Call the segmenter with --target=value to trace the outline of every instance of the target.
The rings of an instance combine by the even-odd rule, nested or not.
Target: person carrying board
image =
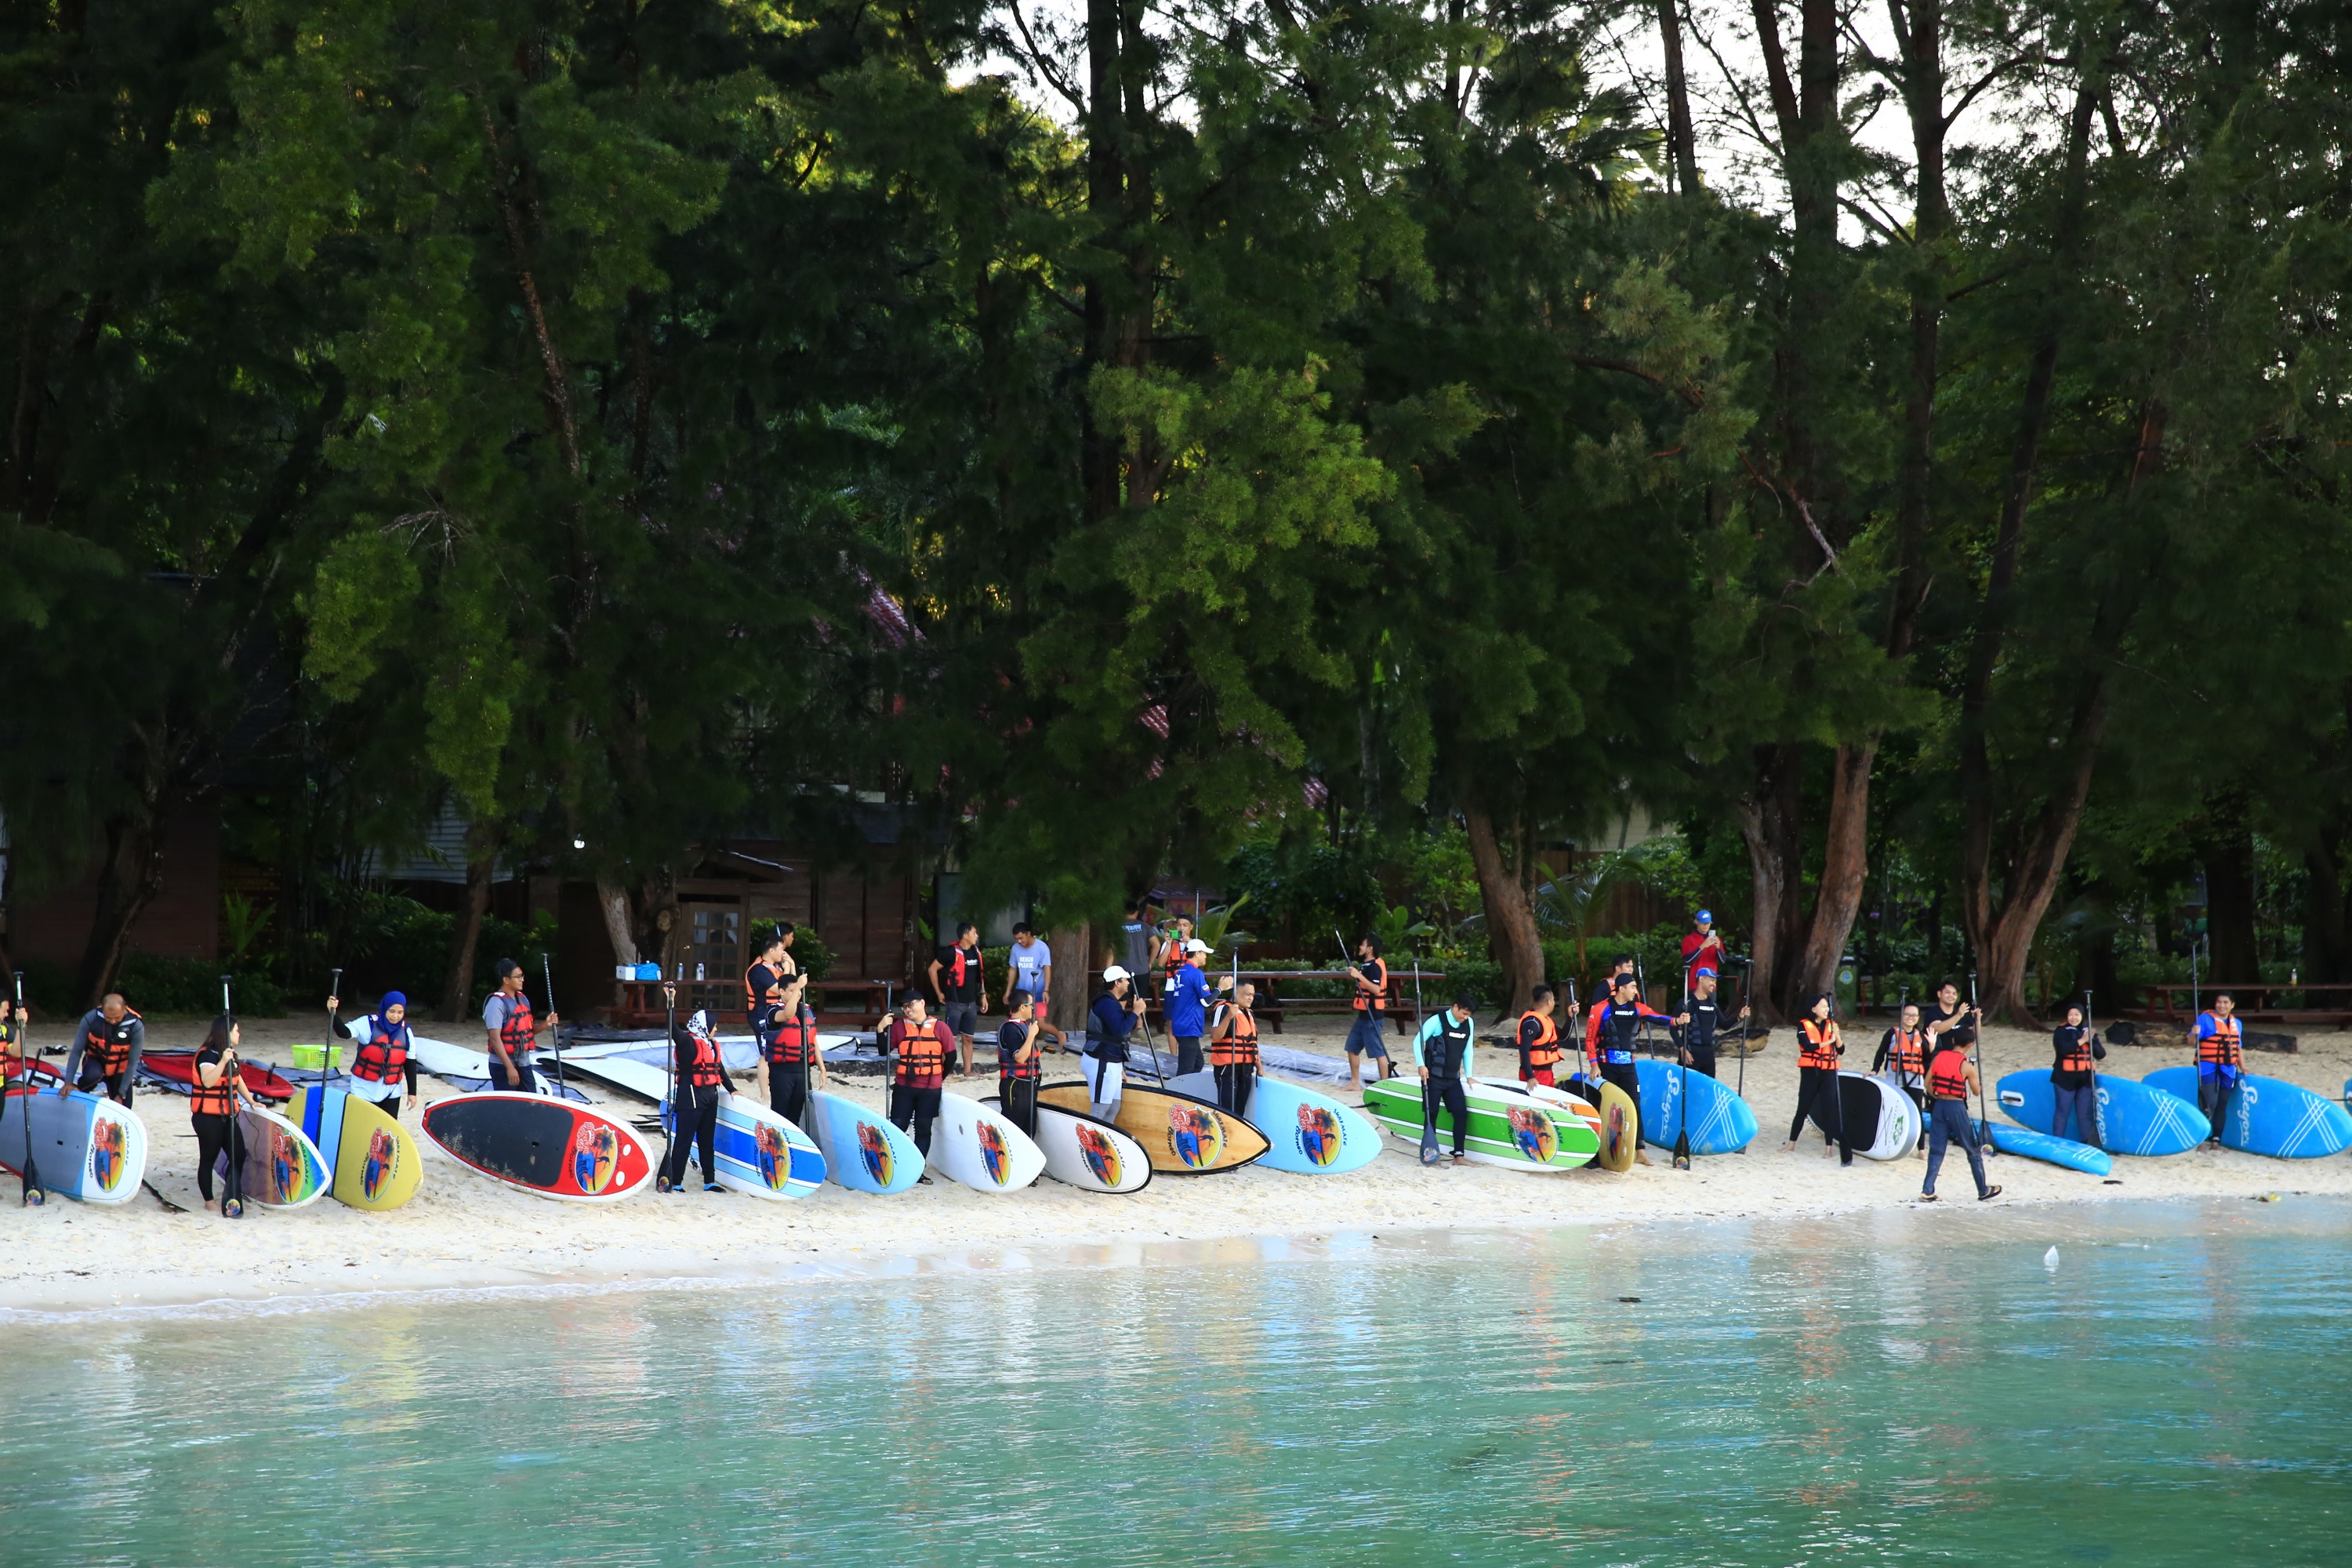
[[[1553,1019],[1558,1002],[1552,987],[1539,983],[1530,989],[1530,1006],[1518,1019],[1516,1042],[1519,1057],[1519,1080],[1524,1084],[1555,1085],[1557,1065],[1564,1056],[1559,1047],[1559,1032]]]
[[[2053,1043],[2054,1060],[2051,1078],[2054,1105],[2053,1134],[2067,1138],[2070,1121],[2077,1130],[2073,1136],[2094,1147],[2102,1147],[2097,1097],[2095,1061],[2105,1059],[2107,1051],[2099,1035],[2086,1026],[2084,1010],[2079,1005],[2068,1005],[2063,1024],[2053,1031]]]
[[[1928,1059],[1927,1075],[1931,1104],[1928,1126],[1929,1146],[1921,1202],[1938,1202],[1935,1187],[1948,1145],[1956,1142],[1965,1150],[1979,1201],[1989,1201],[2004,1190],[1999,1185],[1988,1185],[1976,1123],[1969,1114],[1969,1099],[1981,1090],[1979,1069],[1969,1058],[1968,1047],[1948,1031],[1939,1036]]]
[[[1433,1118],[1435,1106],[1442,1105],[1452,1118],[1452,1163],[1457,1166],[1466,1163],[1465,1144],[1469,1115],[1465,1081],[1471,1064],[1475,999],[1465,992],[1457,995],[1450,1006],[1425,1020],[1413,1038],[1413,1057],[1423,1085],[1426,1115]]]
[[[2230,1099],[2243,1077],[2242,1025],[2234,1016],[2234,999],[2229,993],[2216,993],[2210,1010],[2199,1014],[2194,1029],[2200,1110],[2206,1115],[2212,1131],[2207,1147],[2221,1148],[2221,1131]]]

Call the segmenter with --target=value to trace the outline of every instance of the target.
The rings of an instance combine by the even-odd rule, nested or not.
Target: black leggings
[[[214,1166],[224,1150],[228,1151],[233,1172],[227,1183],[229,1192],[236,1190],[237,1179],[233,1171],[245,1159],[245,1142],[234,1116],[201,1113],[191,1115],[198,1146],[197,1183],[202,1200],[208,1204],[214,1200]]]
[[[1647,1147],[1641,1131],[1641,1098],[1638,1074],[1635,1063],[1602,1063],[1600,1068],[1603,1079],[1618,1087],[1633,1101],[1637,1151]]]
[[[1827,1137],[1838,1142],[1843,1163],[1851,1163],[1852,1151],[1843,1122],[1838,1068],[1801,1066],[1798,1103],[1787,1141],[1794,1143],[1802,1132],[1809,1112],[1816,1112]]]
[[[1247,1120],[1249,1104],[1253,1095],[1256,1075],[1255,1066],[1245,1063],[1216,1066],[1213,1070],[1218,1090],[1218,1103],[1226,1111]]]
[[[1433,1077],[1428,1081],[1429,1089],[1435,1098],[1434,1103],[1442,1104],[1452,1118],[1452,1153],[1459,1155],[1465,1152],[1469,1114],[1465,1085],[1460,1077]]]
[[[681,1183],[694,1144],[699,1144],[701,1167],[706,1185],[715,1184],[715,1133],[719,1106],[717,1089],[700,1090],[684,1085],[673,1103],[673,1127],[663,1174],[674,1188]]]
[[[895,1084],[890,1090],[889,1120],[901,1130],[910,1131],[919,1152],[928,1159],[929,1153],[933,1121],[940,1111],[942,1089],[938,1087],[921,1088]]]
[[[801,1121],[808,1104],[809,1077],[805,1065],[782,1065],[771,1062],[769,1068],[772,1110],[797,1124]]]

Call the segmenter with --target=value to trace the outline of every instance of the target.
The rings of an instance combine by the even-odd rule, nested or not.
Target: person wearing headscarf
[[[340,997],[331,996],[327,1001],[331,1038],[348,1035],[359,1042],[350,1073],[350,1092],[373,1104],[396,1121],[404,1103],[413,1104],[418,1093],[418,1069],[411,1050],[411,1033],[405,1021],[406,1003],[404,994],[390,990],[383,994],[375,1012],[346,1029],[339,1024]]]
[[[671,1090],[669,1142],[657,1191],[682,1192],[688,1156],[698,1143],[705,1192],[722,1191],[716,1179],[715,1158],[716,1128],[721,1093],[735,1088],[722,1063],[714,1027],[708,1013],[698,1009],[683,1026],[672,1024],[671,1041],[675,1076]]]

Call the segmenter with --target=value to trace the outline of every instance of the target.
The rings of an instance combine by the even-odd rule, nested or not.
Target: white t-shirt
[[[1034,1000],[1043,989],[1043,971],[1053,963],[1050,945],[1040,939],[1025,949],[1016,942],[1010,947],[1009,952],[1013,988],[1028,991]]]

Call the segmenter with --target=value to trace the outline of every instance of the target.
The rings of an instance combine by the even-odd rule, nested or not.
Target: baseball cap
[[[1695,913],[1694,920],[1696,923],[1713,923],[1713,916],[1709,910],[1701,909]]]
[[[1130,972],[1117,963],[1106,967],[1102,973],[1102,980],[1107,984],[1133,978]]]
[[[1185,951],[1189,953],[1197,953],[1207,954],[1214,952],[1205,942],[1196,938],[1187,942]]]

